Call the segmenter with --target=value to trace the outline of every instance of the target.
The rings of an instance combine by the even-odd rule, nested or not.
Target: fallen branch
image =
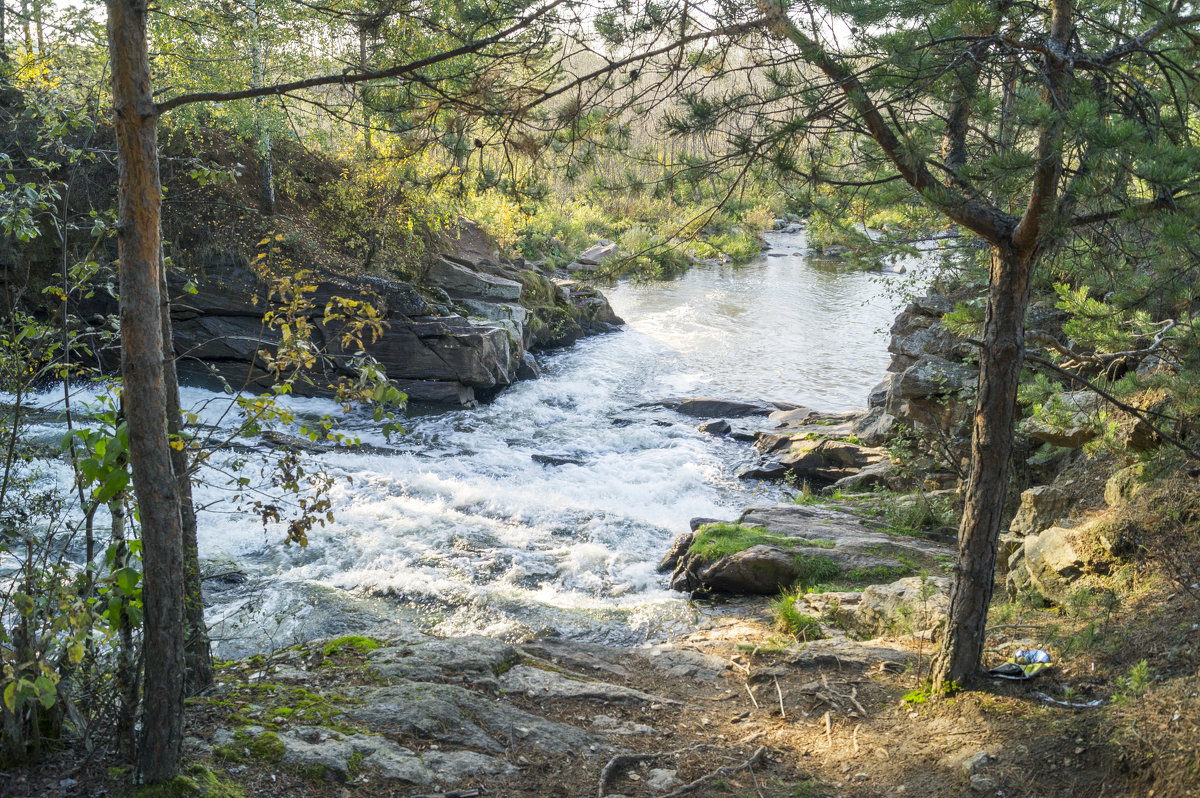
[[[761,709],[749,685],[745,684],[745,688],[751,699],[756,709]]]
[[[774,681],[778,697],[781,714],[781,718],[786,718],[786,716],[782,694],[778,681],[777,676]]]
[[[609,785],[621,769],[640,762],[649,761],[682,754],[703,748],[710,747],[710,744],[701,743],[691,746],[666,752],[639,754],[620,754],[612,757],[601,771],[597,794],[598,798],[605,798],[608,794]]]
[[[722,767],[691,782],[683,785],[668,793],[664,794],[659,798],[672,798],[683,795],[716,779],[726,777],[738,772],[749,769],[760,762],[767,752],[766,746],[760,746],[747,760],[735,766]]]

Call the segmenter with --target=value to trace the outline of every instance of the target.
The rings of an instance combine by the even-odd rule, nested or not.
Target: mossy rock
[[[185,772],[170,780],[157,784],[139,787],[133,794],[134,798],[247,798],[240,787],[223,780],[212,771],[201,765],[193,765],[186,768]]]

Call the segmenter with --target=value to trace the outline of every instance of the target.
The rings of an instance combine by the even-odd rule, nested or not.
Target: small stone
[[[1000,786],[996,779],[980,774],[971,775],[971,790],[978,792],[988,792],[996,789]]]
[[[666,792],[682,785],[683,782],[678,778],[678,772],[674,770],[656,768],[650,770],[649,775],[646,781],[646,786],[654,792]]]
[[[986,751],[981,751],[966,759],[963,763],[963,769],[970,775],[974,775],[988,765],[991,758]]]

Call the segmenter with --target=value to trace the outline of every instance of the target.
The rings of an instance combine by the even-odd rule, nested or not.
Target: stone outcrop
[[[536,377],[537,369],[529,350],[568,344],[583,336],[613,329],[622,322],[596,290],[519,264],[473,263],[453,255],[434,260],[419,285],[373,277],[347,277],[326,272],[313,275],[299,315],[311,326],[312,343],[326,355],[317,365],[316,385],[351,376],[359,341],[345,339],[346,322],[326,318],[325,309],[336,298],[368,303],[379,314],[382,330],[373,341],[371,334],[360,335],[365,351],[384,367],[389,378],[414,401],[470,407],[521,378]],[[233,387],[264,387],[271,381],[259,352],[272,351],[281,343],[277,328],[261,323],[264,312],[271,307],[268,288],[244,262],[233,256],[208,259],[190,279],[190,293],[184,292],[184,276],[173,276],[173,293],[180,297],[172,306],[176,350],[185,376],[217,375]]]
[[[916,568],[936,569],[936,557],[950,555],[949,546],[928,540],[891,535],[847,513],[816,506],[782,505],[766,508],[749,508],[738,521],[741,525],[766,528],[762,543],[713,559],[691,549],[699,532],[686,533],[678,538],[670,553],[660,562],[660,571],[671,571],[670,583],[673,589],[700,594],[718,593],[772,595],[802,580],[855,583],[888,582]]]

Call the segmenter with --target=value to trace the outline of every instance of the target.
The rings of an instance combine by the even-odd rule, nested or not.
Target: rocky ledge
[[[348,323],[326,316],[326,307],[336,298],[367,303],[378,312],[383,330],[373,342],[367,334],[364,349],[384,367],[389,378],[414,401],[470,407],[519,379],[537,377],[539,370],[531,351],[569,344],[584,336],[616,329],[622,323],[601,293],[539,264],[448,255],[434,260],[417,283],[317,271],[306,278],[311,285],[297,314],[311,326],[312,344],[326,355],[316,366],[320,374],[306,390],[321,393],[317,386],[353,376],[352,361],[358,346],[342,339]],[[243,256],[231,254],[206,258],[192,274],[172,276],[174,343],[184,377],[219,377],[235,388],[245,385],[264,387],[270,382],[259,352],[275,350],[281,340],[277,330],[263,324],[263,313],[272,306],[270,286],[257,276]],[[108,308],[93,308],[100,318]]]

